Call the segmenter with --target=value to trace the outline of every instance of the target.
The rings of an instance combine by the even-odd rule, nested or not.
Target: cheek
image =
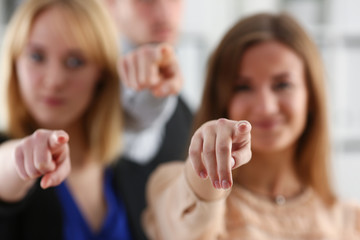
[[[295,122],[300,125],[305,125],[306,123],[308,112],[308,104],[307,95],[304,93],[299,93],[295,98],[284,100],[283,103],[287,110],[287,112],[291,114]]]
[[[98,74],[92,72],[87,74],[82,74],[82,76],[78,76],[77,80],[74,80],[73,83],[72,88],[71,86],[72,91],[71,95],[75,97],[74,102],[77,102],[84,106],[85,106],[89,105],[92,98],[95,93],[95,89],[98,83]]]
[[[32,93],[35,88],[36,90],[39,86],[41,78],[41,69],[38,68],[33,66],[23,59],[19,59],[16,64],[16,69],[18,80],[20,90],[23,96],[25,95],[26,96]]]

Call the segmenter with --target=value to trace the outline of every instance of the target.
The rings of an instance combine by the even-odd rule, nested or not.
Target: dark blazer
[[[63,229],[62,224],[63,222],[62,207],[54,188],[50,188],[45,190],[41,189],[40,184],[40,178],[22,201],[12,204],[0,201],[0,240],[7,240],[63,240]],[[118,199],[122,198],[118,184],[115,183],[115,177],[113,181],[115,192],[117,195]],[[8,139],[0,135],[0,143]],[[117,172],[114,172],[114,176],[116,176]],[[132,231],[131,235],[136,235]]]
[[[190,131],[192,124],[193,117],[191,112],[180,96],[175,111],[166,125],[165,134],[161,148],[153,159],[148,163],[144,165],[140,165],[128,159],[124,158],[120,159],[116,167],[117,177],[116,184],[119,184],[129,216],[128,218],[130,226],[132,229],[134,239],[139,240],[147,239],[142,229],[141,222],[141,214],[146,206],[145,194],[146,188],[146,183],[150,175],[159,164],[176,160],[186,160],[188,146],[190,139]]]

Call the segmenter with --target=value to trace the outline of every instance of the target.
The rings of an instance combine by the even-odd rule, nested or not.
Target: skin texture
[[[70,174],[71,168],[69,146],[69,135],[76,135],[72,143],[77,146],[72,153],[77,160],[83,148],[81,137],[81,119],[91,101],[98,78],[99,67],[87,60],[69,32],[63,13],[59,8],[54,7],[42,12],[35,20],[25,47],[16,62],[16,66],[19,82],[20,93],[30,113],[39,126],[50,130],[39,129],[31,135],[21,140],[10,141],[2,145],[1,157],[8,159],[8,155],[14,156],[11,161],[3,162],[4,176],[11,184],[1,187],[0,197],[5,200],[16,201],[22,198],[38,177],[42,176],[41,187],[45,188],[58,185]],[[78,129],[77,135],[73,129]],[[54,129],[65,129],[60,131]]]
[[[109,6],[111,12],[114,17],[119,30],[131,41],[138,45],[150,43],[160,43],[165,42],[173,44],[177,41],[183,14],[183,10],[184,0],[110,0],[106,0]]]
[[[50,9],[39,16],[35,21],[28,41],[24,49],[16,63],[20,90],[25,103],[31,114],[40,125],[45,128],[65,128],[81,117],[91,102],[99,76],[99,69],[97,65],[89,61],[78,46],[67,29],[66,22],[64,22],[62,12],[55,9]]]
[[[122,56],[119,60],[119,72],[121,77],[121,81],[129,88],[139,91],[146,89],[150,90],[155,97],[165,97],[178,94],[182,88],[183,82],[183,78],[179,68],[179,64],[174,51],[173,47],[178,38],[183,12],[183,0],[104,0],[118,28],[121,37],[123,36],[136,46],[136,49]]]
[[[307,99],[308,95],[304,74],[304,67],[301,59],[292,51],[283,44],[274,41],[270,41],[255,46],[246,51],[239,67],[239,76],[235,84],[235,93],[232,99],[228,110],[230,119],[237,120],[241,120],[245,119],[252,123],[252,150],[255,152],[275,152],[283,150],[294,144],[304,130],[306,122],[308,107]]]
[[[301,191],[302,185],[294,170],[294,158],[297,141],[304,130],[307,118],[308,106],[308,93],[304,71],[303,61],[290,49],[277,41],[267,41],[253,46],[246,50],[239,64],[238,77],[234,82],[234,91],[228,107],[228,119],[221,119],[208,122],[202,125],[195,133],[190,144],[189,157],[186,166],[186,175],[193,190],[201,198],[207,200],[217,199],[225,195],[229,191],[216,191],[220,189],[228,190],[235,182],[259,194],[271,197],[280,194],[287,197],[296,195]]]

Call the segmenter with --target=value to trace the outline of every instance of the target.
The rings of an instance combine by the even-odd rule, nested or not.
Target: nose
[[[45,88],[51,91],[58,91],[62,89],[65,86],[66,82],[66,71],[63,66],[62,63],[53,61],[48,64],[45,77],[44,76],[43,84]]]
[[[157,20],[157,22],[167,22],[167,20],[169,16],[171,13],[169,8],[170,6],[168,2],[170,2],[167,0],[159,0],[161,1],[156,1],[156,3],[154,6],[154,10],[153,8],[154,15]]]
[[[279,109],[279,102],[276,93],[274,93],[271,89],[267,88],[263,88],[258,90],[255,97],[254,106],[253,110],[258,114],[263,115],[270,115],[276,113]]]

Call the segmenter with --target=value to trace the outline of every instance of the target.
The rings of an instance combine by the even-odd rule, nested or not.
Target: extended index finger
[[[60,149],[61,149],[64,144],[66,144],[69,140],[69,136],[65,131],[61,130],[55,130],[57,131],[53,131],[48,140],[48,145],[51,151],[52,152],[56,152]]]

